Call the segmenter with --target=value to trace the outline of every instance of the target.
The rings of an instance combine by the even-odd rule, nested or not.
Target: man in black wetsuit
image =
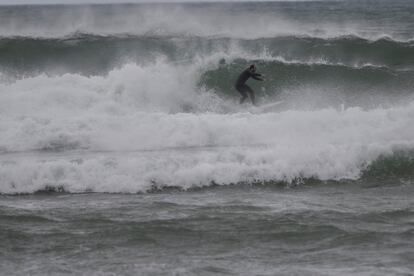
[[[256,73],[256,67],[253,63],[252,65],[241,73],[236,82],[235,85],[236,90],[239,91],[242,96],[240,100],[240,104],[242,104],[249,95],[251,101],[254,106],[255,104],[255,97],[254,92],[249,86],[245,84],[247,80],[251,77],[254,79],[262,81],[264,80],[262,75],[258,73]]]

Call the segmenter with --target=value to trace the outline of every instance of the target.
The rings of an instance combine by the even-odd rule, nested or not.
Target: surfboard
[[[249,112],[257,114],[269,112],[273,112],[280,111],[280,108],[284,105],[280,105],[285,101],[277,101],[275,102],[274,102],[258,106],[254,106],[252,105],[248,108]]]
[[[263,111],[271,111],[275,109],[277,108],[275,107],[277,107],[285,101],[277,101],[275,102],[274,102],[258,106],[257,108]]]

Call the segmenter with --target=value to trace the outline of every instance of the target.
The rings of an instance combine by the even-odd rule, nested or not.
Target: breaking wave
[[[178,187],[183,189],[202,186],[277,181],[292,182],[299,178],[324,180],[359,179],[372,164],[370,171],[380,176],[378,169],[381,156],[391,156],[396,151],[410,152],[414,145],[412,125],[414,116],[414,105],[410,102],[394,106],[369,108],[355,107],[324,107],[308,109],[283,106],[267,113],[257,108],[236,105],[237,97],[226,98],[211,90],[199,88],[197,83],[203,73],[199,71],[200,64],[176,66],[161,61],[152,65],[143,67],[131,64],[110,72],[107,76],[86,77],[81,75],[67,74],[60,76],[39,76],[1,85],[1,96],[0,148],[2,152],[0,159],[0,193],[29,193],[47,189],[62,189],[69,192],[144,192],[155,188]]]

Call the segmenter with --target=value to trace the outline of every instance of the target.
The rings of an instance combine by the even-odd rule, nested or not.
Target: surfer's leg
[[[253,90],[247,85],[245,85],[247,93],[248,93],[251,101],[253,105],[256,105],[255,100],[255,95]]]
[[[247,99],[247,95],[243,95],[240,99],[240,102],[238,103],[242,104],[244,104],[242,103],[246,100],[244,99]]]
[[[241,95],[242,97],[241,96],[240,101],[239,103],[242,104],[248,96],[246,92],[246,90],[245,86],[237,86],[236,89]]]

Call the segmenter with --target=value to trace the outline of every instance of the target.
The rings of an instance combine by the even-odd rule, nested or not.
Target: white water
[[[0,141],[0,193],[30,193],[50,187],[61,187],[70,192],[96,191],[101,192],[131,192],[146,191],[152,187],[175,186],[186,188],[203,185],[275,180],[282,181],[313,177],[323,180],[348,178],[357,179],[363,169],[382,154],[391,154],[395,150],[411,149],[414,145],[414,103],[394,107],[365,110],[360,108],[300,110],[288,110],[272,113],[250,113],[248,106],[240,107],[233,101],[221,99],[212,92],[197,88],[196,83],[202,66],[213,66],[201,62],[190,65],[174,65],[160,61],[146,66],[128,65],[113,71],[106,77],[87,77],[71,74],[53,77],[41,76],[19,80],[13,83],[0,85]]]
[[[266,6],[258,6],[254,8],[247,6],[240,6],[236,9],[231,5],[202,6],[196,5],[190,7],[178,4],[170,5],[121,5],[107,6],[97,9],[93,6],[54,7],[26,10],[22,9],[9,18],[9,13],[5,12],[2,21],[0,17],[0,36],[7,37],[15,36],[32,37],[47,37],[52,38],[70,36],[77,33],[84,33],[102,35],[119,35],[128,34],[132,35],[183,36],[221,37],[244,38],[249,39],[289,35],[304,36],[308,35],[327,38],[348,35],[355,35],[370,39],[377,39],[385,36],[400,40],[409,40],[413,37],[402,37],[389,26],[378,28],[376,21],[370,22],[366,20],[351,20],[334,22],[330,19],[321,18],[317,21],[308,22],[299,15],[288,15],[283,8],[270,8]]]

